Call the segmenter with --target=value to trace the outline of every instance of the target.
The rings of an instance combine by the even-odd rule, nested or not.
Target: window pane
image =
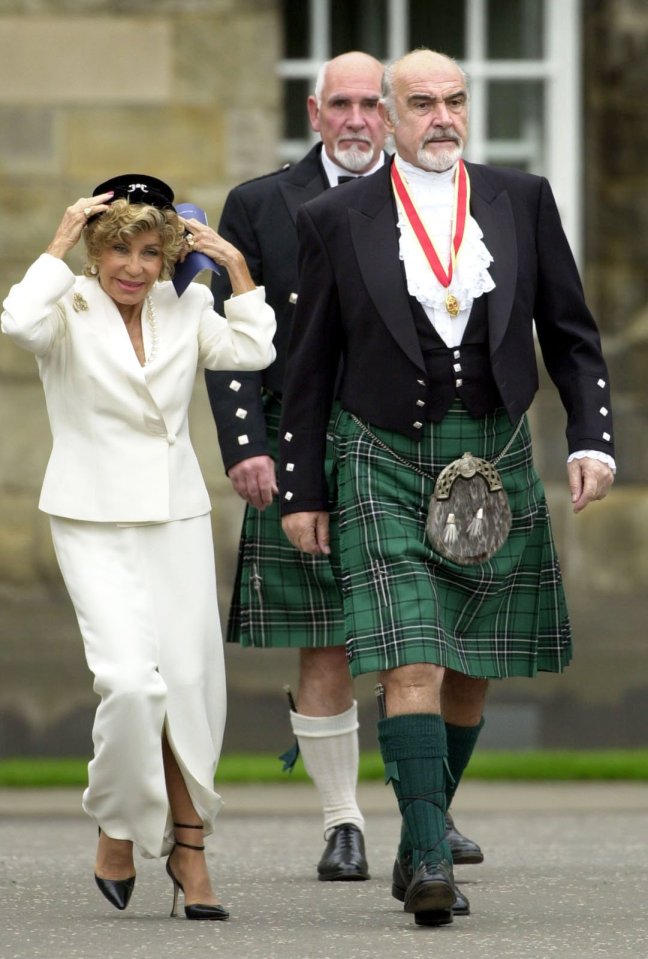
[[[331,57],[353,50],[360,50],[381,59],[386,57],[386,0],[347,0],[343,3],[331,3]]]
[[[308,43],[310,22],[309,13],[309,4],[303,0],[282,0],[282,14],[284,58],[293,59],[303,58],[309,56]]]
[[[409,23],[409,49],[424,46],[442,52],[461,60],[465,55],[465,2],[437,3],[428,0],[410,0]]]
[[[489,59],[541,59],[543,55],[543,47],[544,5],[543,0],[491,0],[487,5],[488,16],[487,33],[487,55]]]
[[[284,107],[283,112],[283,139],[303,139],[308,136],[309,128],[306,102],[311,89],[311,84],[306,80],[291,79],[284,81],[283,90]]]
[[[487,134],[489,162],[503,163],[535,172],[545,169],[543,125],[544,99],[544,88],[541,81],[492,81],[487,85],[488,107],[488,121]]]

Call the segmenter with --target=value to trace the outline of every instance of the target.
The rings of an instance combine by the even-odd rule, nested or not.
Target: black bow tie
[[[345,183],[351,180],[359,178],[358,176],[348,175],[340,175],[337,179],[338,185]]]

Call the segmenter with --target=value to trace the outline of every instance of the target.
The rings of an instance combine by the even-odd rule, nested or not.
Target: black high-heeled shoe
[[[98,887],[101,892],[108,901],[119,910],[125,910],[128,905],[132,895],[135,883],[135,876],[120,880],[103,879],[95,873],[95,880]]]
[[[98,887],[101,892],[108,901],[119,910],[125,910],[128,905],[132,895],[134,888],[136,876],[134,875],[125,879],[115,880],[102,878],[95,873],[95,880]],[[99,836],[101,833],[101,829],[99,826],[98,830]]]
[[[197,904],[185,904],[184,909],[186,918],[193,920],[227,920],[230,912],[221,905],[216,905],[196,903]],[[180,890],[184,893],[183,885],[173,872],[170,862],[175,846],[179,846],[197,851],[204,851],[205,845],[193,845],[176,840],[175,844],[166,862],[166,870],[173,883],[174,891],[173,903],[170,917],[177,917],[177,907],[178,891]],[[174,823],[174,828],[201,829],[203,826]]]

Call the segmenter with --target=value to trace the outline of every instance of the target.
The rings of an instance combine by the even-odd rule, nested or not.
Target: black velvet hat
[[[173,208],[174,193],[170,186],[159,179],[145,174],[124,174],[113,177],[98,185],[93,191],[93,197],[109,191],[114,191],[114,196],[110,202],[122,198],[127,199],[129,203],[140,203],[155,206],[162,209]]]

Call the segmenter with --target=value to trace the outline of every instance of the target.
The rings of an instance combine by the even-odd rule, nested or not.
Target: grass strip
[[[648,781],[648,750],[552,750],[518,751],[477,750],[465,774],[466,779],[526,781],[616,781]],[[87,780],[87,761],[79,758],[29,758],[0,759],[0,786],[20,788],[83,786]],[[309,781],[300,759],[291,774],[283,772],[280,761],[272,755],[242,754],[224,754],[220,760],[217,783],[283,783],[291,781]],[[360,781],[379,781],[383,779],[383,764],[379,753],[366,751],[360,755]]]

